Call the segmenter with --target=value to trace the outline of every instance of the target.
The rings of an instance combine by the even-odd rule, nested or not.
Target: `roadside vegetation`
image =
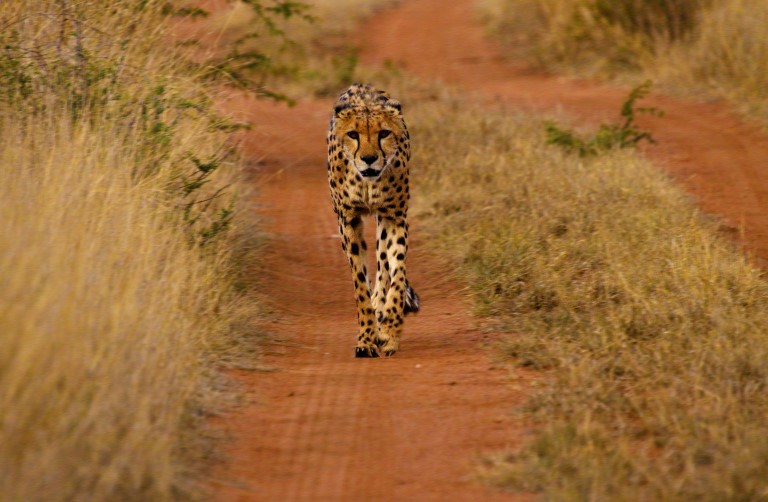
[[[202,422],[223,403],[216,368],[234,360],[233,339],[253,334],[250,319],[258,310],[241,270],[255,248],[254,220],[240,204],[248,195],[239,179],[231,123],[213,113],[214,87],[208,75],[170,50],[165,31],[169,13],[168,3],[140,0],[116,3],[94,0],[5,1],[0,10],[0,215],[0,499],[9,501],[108,500],[165,500],[200,496],[193,477],[210,448]]]
[[[520,412],[536,425],[534,437],[519,450],[487,455],[480,468],[483,479],[506,490],[540,493],[545,500],[622,500],[687,501],[760,500],[768,497],[768,393],[768,282],[731,243],[719,235],[717,222],[702,215],[674,184],[633,150],[617,146],[585,156],[553,143],[546,133],[547,120],[506,111],[477,114],[482,104],[466,107],[466,100],[436,91],[434,100],[411,100],[408,117],[418,151],[414,158],[415,210],[434,250],[446,255],[473,292],[477,311],[498,328],[511,333],[499,347],[499,357],[515,365],[542,371],[531,399]]]
[[[765,33],[768,22],[768,2],[756,0],[482,0],[481,9],[493,31],[516,56],[523,56],[555,71],[634,81],[652,79],[668,91],[700,99],[723,98],[741,111],[768,123],[768,38]]]
[[[216,40],[207,47],[225,67],[228,74],[238,80],[238,75],[253,83],[255,75],[259,92],[266,92],[289,102],[311,96],[334,96],[360,77],[357,48],[350,36],[361,20],[384,7],[393,5],[397,0],[306,0],[301,2],[292,2],[292,15],[277,19],[272,24],[258,23],[258,13],[252,9],[248,2],[235,2],[229,7],[213,14],[207,24]]]

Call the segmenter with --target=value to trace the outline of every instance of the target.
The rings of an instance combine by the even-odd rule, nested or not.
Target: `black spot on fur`
[[[403,314],[413,313],[417,313],[420,309],[420,299],[417,293],[412,289],[410,285],[406,282],[406,286],[405,303],[403,310]]]
[[[341,103],[343,104],[338,104],[334,109],[334,113],[337,115],[343,111],[352,107],[350,106],[353,106],[347,103]]]

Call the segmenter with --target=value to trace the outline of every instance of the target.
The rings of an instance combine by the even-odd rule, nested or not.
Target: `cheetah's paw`
[[[378,346],[380,352],[383,356],[388,357],[394,355],[397,351],[399,347],[399,342],[394,338],[390,337],[384,340],[378,338],[376,342]]]
[[[379,349],[374,345],[369,346],[355,346],[355,358],[375,358],[379,357]]]

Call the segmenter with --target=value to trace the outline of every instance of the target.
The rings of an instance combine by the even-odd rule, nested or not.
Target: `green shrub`
[[[560,146],[567,151],[578,153],[581,157],[595,155],[602,152],[618,148],[636,147],[641,141],[655,142],[650,132],[639,129],[635,121],[636,113],[643,113],[662,116],[663,112],[655,108],[635,108],[635,102],[639,99],[646,96],[650,89],[652,83],[648,81],[631,91],[626,100],[622,105],[620,114],[624,122],[613,124],[601,124],[595,134],[588,138],[582,138],[572,131],[562,128],[552,121],[545,122],[548,144]]]

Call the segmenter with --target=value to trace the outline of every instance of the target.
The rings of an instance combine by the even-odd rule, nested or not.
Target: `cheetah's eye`
[[[381,139],[388,137],[391,133],[391,131],[389,130],[380,130],[378,135],[380,140]]]
[[[358,132],[354,131],[349,131],[348,133],[347,131],[347,136],[354,140],[358,140],[359,139],[359,135]]]

